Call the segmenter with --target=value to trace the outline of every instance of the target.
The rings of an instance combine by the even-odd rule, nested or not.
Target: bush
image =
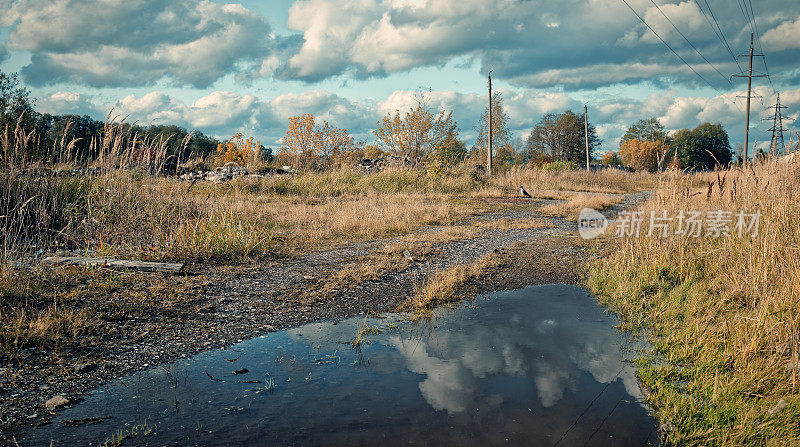
[[[542,165],[543,169],[549,172],[557,172],[567,170],[578,170],[578,165],[574,161],[564,160],[549,162]]]

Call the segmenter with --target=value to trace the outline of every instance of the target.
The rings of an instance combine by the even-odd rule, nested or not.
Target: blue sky
[[[290,116],[308,112],[349,130],[359,138],[369,141],[376,121],[389,112],[410,107],[422,91],[430,107],[453,110],[464,139],[471,145],[477,120],[486,104],[486,73],[494,69],[494,87],[502,93],[515,137],[524,137],[544,113],[581,109],[585,101],[606,150],[615,150],[626,127],[640,118],[658,117],[669,130],[695,126],[703,122],[721,122],[729,132],[733,146],[742,145],[744,123],[743,81],[727,77],[740,70],[731,54],[746,52],[751,30],[758,29],[757,46],[764,51],[772,80],[756,79],[755,89],[764,99],[754,99],[752,135],[763,141],[768,138],[765,107],[773,103],[779,90],[793,129],[800,99],[800,2],[771,0],[752,2],[754,20],[750,20],[750,0],[627,0],[631,7],[653,28],[649,30],[621,0],[503,0],[492,2],[469,0],[280,0],[234,3],[188,0],[81,0],[0,0],[0,71],[19,72],[43,112],[88,114],[100,119],[110,111],[142,123],[172,123],[224,138],[238,130],[276,147]],[[653,34],[654,29],[691,67],[686,65]],[[756,71],[765,72],[763,62],[756,60]]]

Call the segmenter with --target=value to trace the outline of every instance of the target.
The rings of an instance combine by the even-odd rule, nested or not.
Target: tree
[[[326,168],[341,164],[346,156],[354,147],[354,139],[349,134],[346,129],[334,127],[325,121],[322,126],[318,126],[314,131],[314,144],[317,151],[322,156],[322,165]]]
[[[509,116],[504,112],[503,99],[500,92],[496,92],[492,94],[491,102],[492,112],[492,139],[493,149],[495,152],[509,143],[511,137],[511,133],[508,127]],[[483,112],[479,120],[474,129],[478,134],[476,141],[471,151],[471,157],[476,158],[476,162],[487,160],[486,151],[488,147],[488,139],[489,107],[487,106]]]
[[[455,129],[450,129],[442,144],[435,149],[433,157],[442,162],[443,164],[453,166],[463,161],[467,154],[467,150],[463,141],[459,140]]]
[[[564,161],[572,161],[584,165],[586,157],[586,139],[583,116],[574,114],[570,109],[561,114],[548,113],[537,123],[525,142],[526,158],[538,158],[542,156],[548,156],[555,160]],[[589,123],[588,129],[590,158],[602,142],[597,136],[595,127]]]
[[[623,162],[627,165],[639,171],[644,171],[655,172],[661,167],[665,166],[670,157],[670,147],[662,140],[650,140],[628,139],[620,144],[619,154]]]
[[[674,134],[670,147],[681,167],[701,170],[709,169],[730,164],[732,154],[728,136],[721,124],[704,123],[692,130],[686,129],[679,130]]]
[[[218,144],[214,161],[216,165],[222,165],[231,162],[244,166],[252,165],[259,161],[261,144],[251,137],[245,138],[242,134],[237,132],[227,142]]]
[[[402,116],[400,112],[390,113],[378,122],[377,128],[374,132],[378,146],[392,154],[418,162],[432,154],[436,148],[441,147],[450,138],[454,135],[457,139],[458,129],[451,112],[441,111],[435,115],[420,100],[415,107],[411,109]]]
[[[0,71],[0,131],[5,131],[6,125],[13,130],[21,116],[23,120],[21,123],[26,130],[32,130],[34,121],[33,101],[30,97],[30,92],[22,86],[16,73],[6,74]]]
[[[649,119],[642,119],[631,125],[621,139],[621,143],[634,139],[642,141],[657,141],[668,142],[667,134],[663,126],[657,118],[654,117]]]
[[[289,117],[289,127],[286,131],[283,141],[283,150],[291,159],[292,167],[296,169],[328,168],[337,163],[343,154],[353,150],[354,146],[353,138],[349,134],[346,129],[334,127],[324,120],[322,125],[317,125],[314,115],[306,113],[302,115]]]
[[[624,163],[619,154],[615,152],[608,152],[603,155],[602,160],[602,164],[610,166],[623,166]]]
[[[289,118],[289,127],[286,131],[283,140],[283,150],[287,152],[291,157],[292,161],[292,167],[296,169],[303,168],[309,168],[315,157],[314,149],[315,139],[315,119],[313,115],[307,113],[299,116],[294,116]]]
[[[523,161],[522,151],[523,143],[520,139],[508,139],[505,144],[497,148],[493,162],[494,166],[498,172],[505,172],[514,165],[521,164]]]

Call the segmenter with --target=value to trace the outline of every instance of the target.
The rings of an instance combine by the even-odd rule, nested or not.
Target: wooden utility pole
[[[492,111],[492,88],[491,69],[488,76],[489,102],[488,125],[488,138],[487,161],[487,172],[488,176],[492,176],[492,162],[493,140],[493,134]]]
[[[746,103],[746,126],[745,131],[744,154],[744,162],[746,163],[748,159],[749,130],[750,114],[751,90],[752,78],[753,56],[754,49],[753,46],[753,33],[751,33],[751,36],[749,52],[749,64],[748,83],[748,87]]]
[[[753,40],[755,34],[751,33],[750,45],[748,57],[749,57],[749,70],[747,75],[742,74],[732,76],[735,77],[748,77],[748,86],[746,98],[746,121],[744,145],[743,160],[743,164],[748,163],[749,128],[750,116],[750,111],[752,79],[754,77],[764,77],[767,75],[753,75],[753,56],[763,57],[763,55],[758,54],[754,54]],[[740,55],[741,57],[746,55]]]
[[[586,170],[589,171],[590,169],[590,153],[589,148],[588,125],[588,107],[585,103],[584,107],[585,111],[584,115],[585,133],[586,155]]]

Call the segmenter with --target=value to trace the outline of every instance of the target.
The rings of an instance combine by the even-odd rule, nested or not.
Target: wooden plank
[[[179,274],[183,270],[184,263],[166,263],[126,260],[121,260],[109,258],[99,258],[72,256],[61,257],[55,256],[45,258],[43,262],[59,265],[71,265],[100,266],[112,268],[128,269],[132,269],[140,271]]]

